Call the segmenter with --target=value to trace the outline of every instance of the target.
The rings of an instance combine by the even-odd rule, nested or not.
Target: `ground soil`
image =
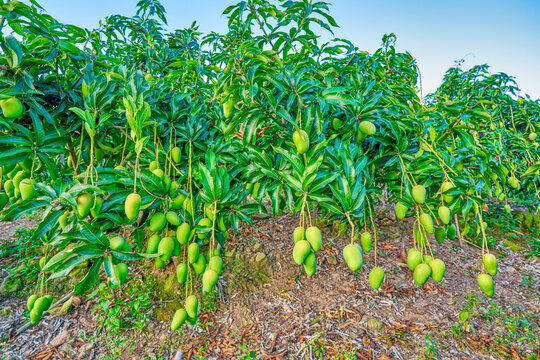
[[[476,277],[481,269],[481,250],[471,245],[447,241],[443,244],[434,243],[434,255],[446,262],[446,275],[441,283],[430,281],[420,289],[413,283],[411,272],[403,262],[402,242],[408,247],[412,246],[412,222],[396,222],[392,215],[386,216],[383,211],[377,218],[378,236],[377,263],[386,270],[386,278],[380,290],[372,290],[367,280],[369,272],[374,266],[374,250],[366,254],[363,269],[356,273],[351,272],[342,259],[341,251],[348,241],[345,236],[337,236],[330,227],[322,228],[325,244],[317,256],[317,272],[311,279],[292,260],[292,231],[299,220],[293,216],[285,216],[255,220],[253,227],[248,227],[232,240],[224,257],[225,269],[218,283],[215,303],[202,309],[199,326],[187,326],[180,332],[169,331],[169,322],[154,316],[139,329],[125,329],[117,334],[111,334],[99,327],[94,310],[96,298],[76,297],[68,314],[59,316],[47,316],[36,325],[16,335],[26,319],[22,316],[26,300],[24,296],[0,296],[0,354],[4,354],[1,359],[100,359],[111,358],[134,359],[252,359],[403,359],[426,358],[449,359],[530,359],[540,358],[539,340],[533,334],[540,334],[538,319],[540,312],[540,265],[538,258],[527,258],[527,244],[520,244],[526,249],[519,251],[504,250],[507,255],[499,259],[499,273],[494,277],[496,285],[495,295],[489,300],[482,294],[476,283]],[[174,264],[156,272],[148,263],[133,269],[132,281],[174,273]],[[510,327],[508,318],[529,322],[523,329]],[[10,228],[0,230],[0,238],[9,236],[18,224],[12,224]],[[458,318],[463,309],[469,310],[469,317],[462,322]],[[167,300],[153,302],[155,309],[166,306]],[[509,234],[498,234],[502,239]]]

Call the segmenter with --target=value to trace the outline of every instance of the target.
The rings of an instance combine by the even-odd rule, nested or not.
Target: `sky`
[[[424,96],[436,90],[440,84],[445,72],[456,60],[465,59],[462,68],[467,69],[475,65],[488,63],[492,73],[503,72],[514,77],[522,91],[521,95],[529,94],[533,100],[540,98],[540,0],[368,0],[326,0],[330,5],[330,13],[340,27],[333,32],[336,37],[348,39],[361,50],[374,51],[381,45],[381,39],[384,34],[393,33],[397,35],[397,51],[409,51],[416,59],[420,69]],[[132,16],[136,10],[136,0],[37,0],[50,15],[62,22],[88,28],[96,28],[100,19],[113,14]],[[203,33],[212,31],[226,33],[227,17],[221,14],[227,6],[237,2],[229,0],[160,0],[166,10],[170,30],[188,27],[195,20]]]

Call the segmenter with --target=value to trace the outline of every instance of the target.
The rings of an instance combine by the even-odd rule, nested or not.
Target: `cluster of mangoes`
[[[36,294],[32,294],[27,300],[27,308],[30,313],[30,320],[32,324],[36,324],[42,317],[44,312],[48,310],[52,304],[52,299],[53,301],[52,295],[39,296]]]
[[[316,271],[316,264],[317,260],[315,254],[321,250],[322,246],[322,235],[320,229],[315,226],[308,227],[307,229],[301,226],[294,229],[293,237],[295,244],[293,250],[293,260],[299,265],[303,264],[306,274],[310,277],[314,275]]]

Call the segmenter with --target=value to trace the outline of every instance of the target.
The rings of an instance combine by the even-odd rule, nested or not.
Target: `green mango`
[[[174,199],[171,205],[171,206],[173,210],[177,210],[181,209],[183,204],[186,199],[186,197],[182,194],[178,194]]]
[[[360,131],[366,135],[373,135],[375,134],[377,129],[375,125],[372,122],[368,121],[362,121],[361,123],[360,121],[359,127]]]
[[[185,301],[185,308],[187,313],[189,317],[193,318],[197,318],[198,314],[198,299],[195,295],[191,294],[193,295],[188,296]]]
[[[114,268],[115,273],[118,279],[120,285],[122,285],[124,283],[127,278],[128,272],[128,268],[127,264],[123,263],[118,263]]]
[[[443,243],[446,237],[446,229],[443,227],[439,227],[435,229],[435,238],[438,243]]]
[[[177,229],[176,233],[178,242],[181,244],[185,244],[189,240],[191,233],[190,225],[187,223],[182,223]]]
[[[147,245],[147,249],[146,250],[147,254],[156,254],[158,250],[159,244],[161,239],[160,239],[159,235],[155,234],[149,238]]]
[[[422,256],[421,252],[415,249],[409,249],[407,253],[407,264],[410,270],[414,271],[418,265],[422,262]]]
[[[429,278],[431,274],[431,268],[428,264],[422,263],[415,268],[415,269],[413,273],[413,279],[417,286],[421,287],[426,283]]]
[[[441,191],[443,194],[443,198],[445,202],[449,203],[453,201],[454,197],[453,195],[444,195],[445,192],[454,188],[455,186],[450,182],[443,182],[441,186]]]
[[[34,179],[23,179],[19,184],[19,188],[22,200],[25,200],[33,198],[36,192],[35,187],[35,183]]]
[[[202,282],[203,290],[206,292],[210,292],[213,288],[218,279],[218,273],[212,269],[208,269],[203,273],[202,278]],[[205,257],[200,257],[203,258]]]
[[[308,241],[310,245],[312,250],[316,253],[319,252],[322,246],[322,235],[318,227],[314,226],[312,226],[307,229],[305,233],[306,240]]]
[[[306,240],[302,240],[298,242],[294,245],[293,252],[293,258],[294,260],[298,265],[303,264],[307,256],[308,256],[311,251],[311,247],[310,243]]]
[[[305,228],[303,227],[296,227],[293,234],[293,238],[295,243],[297,243],[297,242],[305,239]]]
[[[223,261],[221,257],[217,255],[215,255],[211,257],[209,263],[209,268],[215,271],[219,275],[221,274],[222,270]]]
[[[93,205],[93,201],[92,197],[89,193],[85,192],[83,192],[78,196],[76,200],[77,206],[77,213],[79,217],[79,218],[83,219],[87,217],[88,216]]]
[[[172,159],[174,163],[179,163],[181,158],[181,149],[179,147],[175,147],[170,150],[171,159]]]
[[[452,224],[447,227],[447,237],[452,240],[455,239],[456,233],[457,233],[457,229],[455,225],[453,224]]]
[[[316,257],[315,253],[311,252],[310,252],[304,261],[303,266],[304,264],[304,269],[308,277],[312,277],[315,274],[316,270]]]
[[[431,217],[428,213],[422,213],[419,219],[420,223],[423,227],[427,233],[432,234],[434,231],[434,226],[433,221]]]
[[[494,284],[493,280],[490,275],[486,274],[480,274],[477,279],[478,283],[479,286],[482,290],[488,297],[492,297],[494,293]]]
[[[109,240],[109,248],[115,251],[121,251],[124,246],[125,242],[125,241],[122,237],[116,236],[110,239]]]
[[[193,264],[196,263],[199,258],[200,254],[199,251],[199,247],[197,243],[191,243],[188,247],[188,259],[189,263]]]
[[[169,260],[173,252],[174,248],[174,240],[169,237],[165,237],[161,239],[159,243],[157,252],[161,259],[165,262]]]
[[[361,236],[361,243],[364,251],[366,252],[370,252],[372,247],[372,235],[368,232],[363,232]]]
[[[204,229],[211,228],[213,224],[212,225],[212,221],[208,218],[204,218],[199,221],[198,226],[203,228]],[[197,235],[199,239],[203,239],[209,234],[206,232],[201,232],[197,234]]]
[[[363,257],[361,248],[357,244],[353,243],[347,245],[343,250],[343,256],[345,261],[349,268],[353,271],[357,271],[362,267],[363,263]]]
[[[35,303],[38,298],[38,295],[34,294],[27,299],[27,307],[28,311],[31,311],[34,306]]]
[[[15,187],[13,183],[13,180],[9,179],[11,180],[7,180],[4,184],[4,187],[5,191],[8,196],[9,197],[13,197],[15,194]]]
[[[139,213],[142,200],[140,195],[136,193],[131,193],[126,197],[125,204],[125,212],[126,216],[130,221],[135,219],[137,218]]]
[[[408,211],[408,207],[403,204],[399,202],[397,202],[395,206],[395,213],[397,218],[400,219],[404,219]]]
[[[293,141],[297,150],[298,154],[304,154],[309,149],[309,145],[310,141],[309,136],[305,130],[299,129],[300,130],[296,130],[293,134]]]
[[[166,217],[167,221],[173,226],[179,226],[180,224],[180,220],[179,215],[172,211],[168,211],[170,212],[167,212]]]
[[[385,273],[383,269],[379,267],[375,267],[370,271],[369,278],[369,282],[371,287],[376,290],[381,286],[384,280],[385,274]]]
[[[170,327],[172,331],[176,330],[182,326],[185,322],[187,318],[187,313],[185,309],[178,309],[173,316]]]
[[[429,262],[429,266],[431,269],[431,276],[433,280],[437,282],[441,282],[444,276],[445,272],[445,265],[443,261],[439,259],[434,259]]]
[[[445,206],[442,206],[438,208],[438,213],[439,217],[443,223],[444,224],[446,225],[450,223],[451,217],[451,212],[449,208]]]
[[[24,108],[20,100],[13,96],[6,99],[0,100],[0,107],[2,110],[4,117],[11,119],[19,118],[22,114]]]
[[[184,284],[187,279],[188,271],[188,265],[185,263],[181,263],[177,265],[176,272],[177,279],[180,284]]]
[[[149,230],[153,232],[158,232],[162,230],[165,227],[166,223],[166,216],[162,213],[157,212],[159,213],[154,213],[150,219],[150,221]]]
[[[423,186],[418,184],[418,185],[413,186],[412,191],[412,196],[414,201],[419,204],[424,204],[426,199],[426,188]]]
[[[483,255],[483,263],[484,267],[488,273],[492,276],[496,275],[498,271],[498,263],[496,258],[493,254],[487,253]]]

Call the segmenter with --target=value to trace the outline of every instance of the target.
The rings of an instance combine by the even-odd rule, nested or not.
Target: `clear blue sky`
[[[393,32],[398,36],[397,50],[408,50],[417,60],[421,71],[424,95],[435,90],[441,82],[444,72],[458,59],[465,57],[464,69],[479,64],[488,63],[492,68],[492,72],[504,72],[515,77],[523,93],[529,93],[533,99],[540,98],[540,0],[368,0],[327,0],[331,5],[331,13],[340,27],[335,32],[336,36],[348,39],[361,49],[372,52],[380,46],[382,34]],[[38,0],[48,13],[62,22],[90,28],[96,28],[99,20],[111,14],[134,15],[137,0]],[[170,29],[184,28],[196,20],[203,32],[216,31],[222,33],[226,31],[226,17],[222,15],[223,8],[237,1],[225,0],[161,0],[166,9]]]

